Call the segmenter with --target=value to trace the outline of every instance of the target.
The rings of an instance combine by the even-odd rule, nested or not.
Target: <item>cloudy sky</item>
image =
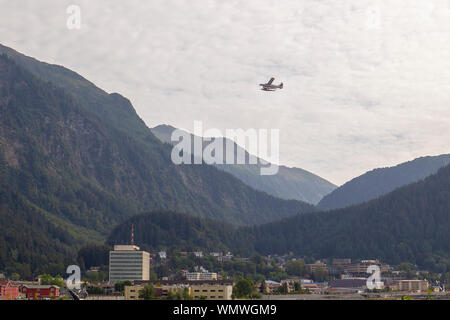
[[[0,0],[0,43],[43,61],[63,65],[81,74],[108,92],[118,92],[129,98],[149,127],[164,123],[192,131],[194,120],[202,120],[206,128],[280,129],[280,163],[309,170],[339,184],[376,167],[391,166],[420,156],[450,153],[450,0],[389,0],[383,1],[349,0],[345,1],[325,0],[127,0]],[[69,30],[66,25],[67,17],[66,8],[72,4],[81,6],[81,30]],[[257,85],[272,76],[285,83],[285,89],[277,92],[261,92]]]

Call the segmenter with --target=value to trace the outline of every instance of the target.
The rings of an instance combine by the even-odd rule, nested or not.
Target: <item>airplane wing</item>
[[[272,78],[268,81],[267,85],[271,85],[275,79],[276,78]]]

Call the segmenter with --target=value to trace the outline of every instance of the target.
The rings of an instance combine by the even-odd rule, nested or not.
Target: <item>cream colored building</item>
[[[421,292],[428,291],[429,285],[427,281],[423,280],[400,280],[398,283],[398,287],[399,291],[403,291],[416,292],[420,291]]]
[[[183,292],[185,288],[188,288],[188,293],[196,300],[202,299],[211,300],[232,300],[233,282],[228,280],[194,281],[172,281],[168,280],[162,281],[136,281],[134,286],[125,286],[125,300],[140,300],[139,295],[139,291],[143,289],[144,285],[149,284],[155,286],[155,295],[161,297],[167,296],[169,292]]]
[[[132,286],[125,286],[124,291],[125,300],[143,300],[139,298],[139,293],[144,287],[144,285],[136,285]],[[175,293],[179,292],[183,292],[185,287],[179,286],[155,286],[155,295],[160,297],[163,296],[167,296],[169,292]],[[190,288],[188,288],[189,292],[190,296],[191,295]]]
[[[127,280],[133,281],[134,280],[149,280],[150,266],[150,256],[148,252],[144,251],[140,251],[139,247],[132,245],[115,245],[113,251],[110,251],[109,256],[109,282],[114,283]]]
[[[232,295],[233,285],[210,285],[194,285],[190,287],[191,291],[191,295],[196,299],[204,298],[207,300],[232,300]]]
[[[124,294],[125,300],[141,300],[139,297],[139,291],[143,289],[144,286],[142,285],[137,285],[135,286],[125,286],[124,289]]]

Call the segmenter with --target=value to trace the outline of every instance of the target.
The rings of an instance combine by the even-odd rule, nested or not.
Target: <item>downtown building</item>
[[[109,252],[109,282],[114,283],[129,280],[129,281],[140,280],[149,280],[150,268],[150,256],[148,252],[144,251],[140,251],[140,247],[133,245],[115,245],[114,250]]]
[[[193,272],[186,272],[185,276],[187,280],[191,281],[204,280],[217,280],[218,278],[217,273],[211,272],[210,272],[202,267],[195,267],[195,271]]]
[[[217,273],[209,272],[187,272],[186,275],[187,280],[191,281],[204,280],[218,280]]]
[[[134,281],[132,286],[125,286],[124,290],[125,300],[142,300],[139,296],[139,291],[143,289],[145,285],[153,285],[155,289],[155,296],[159,298],[166,298],[170,292],[174,293],[179,292],[183,292],[186,288],[188,293],[194,300],[199,300],[203,299],[208,300],[232,300],[233,284],[234,284],[232,280],[191,280],[193,281],[185,280],[154,280],[152,281]]]
[[[398,289],[399,291],[418,292],[427,292],[429,288],[429,283],[425,280],[400,280],[398,283]]]
[[[54,299],[58,298],[60,295],[60,289],[58,286],[54,285],[23,285],[19,288],[21,293],[26,299],[31,300],[35,300]]]
[[[353,276],[354,277],[366,277],[368,268],[369,266],[374,265],[378,266],[380,268],[380,272],[383,273],[387,272],[389,269],[388,265],[384,264],[377,260],[362,260],[361,262],[345,265],[344,266],[344,272]]]

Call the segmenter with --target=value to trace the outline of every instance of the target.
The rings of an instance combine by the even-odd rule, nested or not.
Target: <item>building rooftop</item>
[[[114,251],[140,251],[140,248],[138,246],[132,245],[114,245]]]
[[[329,286],[333,288],[362,288],[366,286],[367,279],[359,278],[355,278],[351,279],[342,279],[334,280],[329,283]]]
[[[18,287],[11,282],[11,281],[0,281],[0,286],[7,286]]]
[[[280,285],[281,283],[275,281],[269,280],[265,280],[265,283],[268,284],[276,285]]]
[[[167,285],[175,285],[179,284],[188,285],[233,285],[233,281],[231,280],[136,280],[132,282],[134,283],[134,285],[156,284]]]
[[[33,289],[47,289],[53,287],[60,289],[59,288],[59,287],[55,285],[23,285],[21,286],[26,288]]]

